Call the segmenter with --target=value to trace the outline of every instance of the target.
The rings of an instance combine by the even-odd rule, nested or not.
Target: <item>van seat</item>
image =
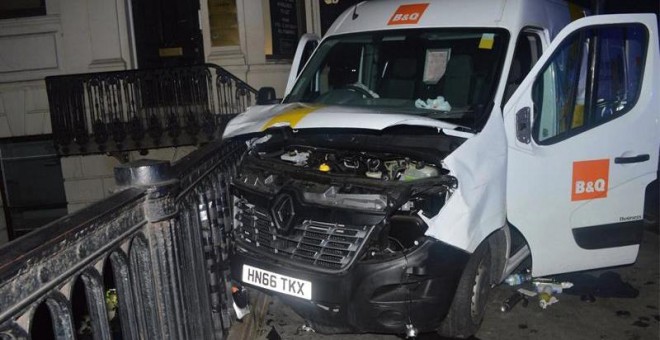
[[[467,55],[453,55],[447,64],[447,68],[444,77],[444,90],[442,94],[452,107],[462,107],[467,106],[470,102],[470,93],[473,74],[473,69],[472,58]]]
[[[392,61],[381,82],[378,93],[381,97],[403,99],[414,99],[413,97],[415,89],[415,79],[417,71],[417,60],[414,58],[399,58]]]

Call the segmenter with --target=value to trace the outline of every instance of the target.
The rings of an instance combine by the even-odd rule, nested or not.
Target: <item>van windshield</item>
[[[509,35],[503,29],[410,29],[359,33],[330,37],[322,43],[305,68],[285,102],[302,102],[326,105],[340,105],[370,107],[383,113],[401,113],[419,115],[444,120],[479,131],[487,118],[500,75]]]

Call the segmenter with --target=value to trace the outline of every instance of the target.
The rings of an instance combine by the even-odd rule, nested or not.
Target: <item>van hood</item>
[[[287,126],[293,129],[334,128],[380,130],[395,126],[406,125],[430,127],[436,128],[446,134],[459,137],[468,138],[474,135],[466,131],[460,126],[430,118],[406,114],[401,114],[383,110],[360,107],[310,105],[302,103],[293,103],[251,107],[245,112],[238,115],[228,123],[223,135],[223,139],[249,134],[261,132],[270,128]]]

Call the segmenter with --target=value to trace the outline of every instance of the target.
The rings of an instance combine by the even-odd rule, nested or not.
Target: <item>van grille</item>
[[[332,223],[320,221],[306,220],[300,224],[293,226],[291,231],[287,236],[278,233],[270,215],[267,210],[249,203],[244,199],[235,198],[234,210],[235,222],[234,227],[236,239],[245,249],[270,253],[281,259],[319,271],[336,271],[344,269],[351,265],[371,232],[375,226],[357,226]]]

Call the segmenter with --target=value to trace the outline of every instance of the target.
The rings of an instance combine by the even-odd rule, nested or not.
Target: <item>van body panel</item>
[[[656,109],[660,104],[660,98],[654,90],[659,85],[657,19],[652,15],[603,15],[577,20],[562,31],[524,81],[504,109],[508,148],[507,193],[507,217],[522,233],[530,247],[533,263],[533,275],[538,276],[634,263],[638,253],[639,244],[630,244],[629,238],[621,238],[618,247],[615,239],[601,243],[611,245],[606,248],[581,247],[576,237],[583,228],[589,228],[593,237],[616,238],[622,228],[628,227],[634,235],[643,218],[643,205],[646,186],[656,178],[660,140],[660,121]],[[645,33],[646,47],[635,47],[642,55],[628,64],[644,66],[639,77],[626,73],[630,78],[629,83],[639,83],[637,99],[619,102],[613,109],[602,105],[602,110],[614,118],[602,118],[603,123],[581,126],[564,133],[565,137],[549,143],[534,139],[526,144],[517,139],[516,114],[526,108],[532,108],[532,117],[537,117],[539,109],[545,112],[557,102],[566,101],[560,93],[543,92],[549,98],[550,105],[535,103],[532,97],[534,86],[547,88],[556,81],[558,69],[550,69],[561,56],[557,50],[567,49],[567,43],[581,32],[601,29],[603,40],[615,35],[614,29],[634,28],[638,35]],[[635,55],[634,43],[628,42],[623,55]],[[534,124],[544,124],[540,117]],[[602,225],[602,233],[594,232]],[[626,109],[618,113],[619,107]]]
[[[504,225],[506,220],[505,196],[506,160],[506,154],[507,150],[502,117],[499,112],[491,115],[483,130],[478,134],[468,140],[452,153],[444,159],[444,164],[458,180],[459,186],[439,213],[430,219],[420,215],[430,225],[427,234],[443,242],[472,253],[487,236]]]
[[[458,125],[430,118],[382,111],[360,107],[311,105],[299,103],[287,104],[263,107],[259,106],[252,107],[232,120],[227,126],[223,138],[228,138],[240,135],[262,132],[268,128],[287,127],[294,129],[367,129],[380,131],[393,126],[409,125],[431,127],[443,130],[450,134],[468,137],[474,135],[466,132],[456,131]]]
[[[342,14],[326,33],[326,37],[336,35],[360,32],[407,28],[468,27],[508,27],[501,20],[506,0],[480,0],[467,2],[459,0],[444,0],[442,1],[404,1],[364,2],[357,5],[357,9],[351,7]],[[417,12],[420,16],[418,21],[413,24],[398,24],[391,21],[401,6],[419,5],[428,4],[425,10]],[[358,15],[353,19],[353,12]]]

